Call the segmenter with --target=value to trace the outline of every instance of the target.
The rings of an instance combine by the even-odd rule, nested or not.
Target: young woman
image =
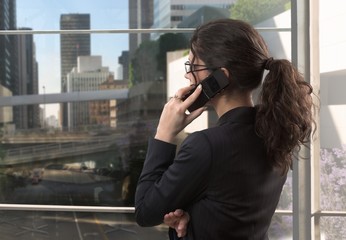
[[[256,30],[248,24],[237,20],[223,19],[210,22],[197,28],[192,36],[185,77],[190,81],[190,85],[199,85],[185,101],[181,100],[194,86],[190,86],[180,89],[173,98],[168,101],[163,110],[155,137],[149,141],[148,152],[136,191],[136,220],[140,226],[154,226],[164,222],[170,226],[171,236],[184,236],[188,239],[268,239],[267,232],[289,170],[292,164],[292,155],[299,146],[307,142],[312,131],[313,119],[312,87],[304,80],[297,70],[288,60],[270,58],[265,42]],[[203,91],[200,82],[218,70],[222,71],[229,81],[229,85],[209,100],[208,104],[214,108],[219,117],[218,126],[193,133],[186,138],[176,153],[176,135],[204,111],[204,106],[188,114],[187,109]],[[252,97],[253,90],[262,85],[258,106],[254,105]],[[264,69],[269,71],[261,85]]]

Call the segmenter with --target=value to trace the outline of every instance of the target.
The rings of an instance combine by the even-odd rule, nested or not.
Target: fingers
[[[191,86],[184,87],[180,89],[175,93],[174,98],[183,99],[184,99],[185,95],[186,95],[196,86],[194,85],[189,85]]]
[[[184,101],[184,105],[182,106],[186,109],[188,109],[188,107],[192,105],[197,99],[201,93],[202,91],[202,86],[199,84],[193,91],[191,94],[187,94],[189,95]]]
[[[165,214],[164,217],[164,223],[170,227],[173,228],[175,227],[175,224],[176,220],[173,214],[174,213],[168,213],[170,214]]]
[[[185,236],[187,232],[187,228],[190,217],[188,213],[180,209],[178,209],[174,211],[164,215],[164,223],[170,227],[175,229],[178,237],[183,237]]]
[[[188,213],[186,212],[184,212],[183,215],[178,223],[178,225],[176,229],[176,230],[178,237],[182,237],[186,235],[187,231],[188,221],[189,223],[190,218]]]
[[[181,209],[176,209],[178,210],[175,210],[173,214],[178,217],[181,217],[184,213],[185,212]]]

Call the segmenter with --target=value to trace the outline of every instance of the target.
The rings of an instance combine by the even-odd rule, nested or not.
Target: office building
[[[38,94],[38,64],[36,60],[35,45],[33,39],[33,35],[18,35],[17,41],[18,45],[18,76],[19,76],[17,86],[18,95],[29,95]],[[39,128],[40,126],[40,119],[39,108],[38,104],[33,105],[14,106],[15,118],[16,129]],[[18,30],[31,30],[33,29],[27,28],[21,28]]]
[[[129,0],[129,29],[148,29],[152,27],[153,21],[153,0]],[[129,51],[130,59],[132,58],[134,53],[137,48],[142,42],[150,39],[150,33],[136,33],[132,34],[129,34]]]
[[[17,95],[16,83],[18,79],[17,62],[17,48],[16,41],[17,39],[15,35],[0,35],[0,96],[8,96]],[[0,30],[14,30],[17,28],[16,23],[16,0],[0,0]],[[6,124],[13,123],[14,117],[13,107],[4,107],[0,113],[0,122],[1,126]]]
[[[90,123],[94,125],[106,127],[117,128],[117,102],[116,98],[111,100],[105,100],[91,101],[89,104],[89,109]],[[104,82],[99,85],[99,90],[123,89],[126,89],[128,86],[128,80],[115,80],[113,75],[111,73],[105,82]]]
[[[37,63],[35,57],[35,52],[33,39],[33,35],[0,35],[0,83],[6,93],[15,96],[37,94],[38,92],[38,82]],[[11,119],[16,129],[38,128],[40,126],[39,119],[39,109],[38,105],[26,105],[20,106],[6,107],[6,113],[10,113],[10,116],[4,116],[4,119]],[[16,0],[0,0],[0,30],[17,30],[16,17]],[[28,28],[21,28],[18,30],[32,30]]]
[[[16,90],[16,85],[15,85],[17,78],[17,54],[16,35],[0,35],[0,83],[3,87],[8,88],[15,96]],[[16,30],[16,0],[0,0],[0,30]]]
[[[212,0],[214,1],[206,0],[154,0],[154,22],[152,28],[173,28],[178,27],[179,23],[180,23],[190,16],[196,11],[202,7],[208,6],[225,9],[229,10],[231,6],[236,0]],[[152,36],[153,40],[158,38],[159,34],[153,34]]]
[[[100,84],[106,81],[109,77],[109,75],[114,75],[109,71],[108,67],[102,67],[102,60],[101,56],[81,56],[77,58],[77,67],[74,67],[67,75],[67,92],[73,92],[92,91],[99,90]],[[77,102],[67,103],[68,129],[73,130],[78,127],[82,127],[90,124],[89,106],[89,102],[85,101],[83,102]]]
[[[72,34],[64,34],[60,35],[60,47],[61,69],[61,92],[67,92],[67,74],[75,67],[77,67],[77,60],[78,56],[90,56],[91,48],[91,41],[90,34]],[[60,30],[90,30],[90,14],[62,14],[60,18]],[[62,123],[60,124],[64,127],[68,126],[67,125],[68,118],[67,111],[67,104],[62,102],[61,107],[61,117]]]

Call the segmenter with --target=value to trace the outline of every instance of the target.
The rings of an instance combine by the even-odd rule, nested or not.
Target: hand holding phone
[[[200,83],[202,87],[202,91],[194,103],[193,103],[188,107],[188,111],[191,112],[199,108],[204,106],[207,102],[217,94],[219,93],[225,88],[229,85],[229,80],[225,74],[221,69],[216,69],[218,70],[213,71],[209,76],[200,82]],[[192,94],[196,88],[193,88],[189,93],[184,96],[183,100],[184,100]]]

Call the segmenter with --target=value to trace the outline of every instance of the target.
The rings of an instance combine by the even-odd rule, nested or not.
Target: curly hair
[[[231,94],[231,91],[252,91],[261,85],[265,68],[269,71],[263,82],[258,105],[255,126],[257,134],[264,139],[267,151],[268,160],[272,166],[281,169],[283,173],[287,173],[292,164],[292,156],[295,150],[308,142],[314,125],[313,114],[312,87],[308,82],[304,81],[303,77],[290,61],[283,59],[273,59],[270,55],[266,44],[260,34],[249,24],[242,21],[230,19],[219,19],[200,26],[195,31],[190,41],[190,48],[194,58],[200,58],[209,68],[225,67],[229,72],[229,78],[231,83],[229,89],[224,89]]]
[[[303,79],[303,77],[291,63],[287,60],[282,59],[280,60],[272,60],[268,68],[269,72],[266,76],[264,80],[260,97],[260,104],[256,107],[258,108],[256,120],[256,130],[259,134],[265,140],[268,156],[273,165],[279,167],[284,173],[288,171],[292,164],[292,156],[295,150],[299,150],[301,146],[309,142],[314,122],[313,117],[313,101],[311,95],[313,91],[312,86]]]

